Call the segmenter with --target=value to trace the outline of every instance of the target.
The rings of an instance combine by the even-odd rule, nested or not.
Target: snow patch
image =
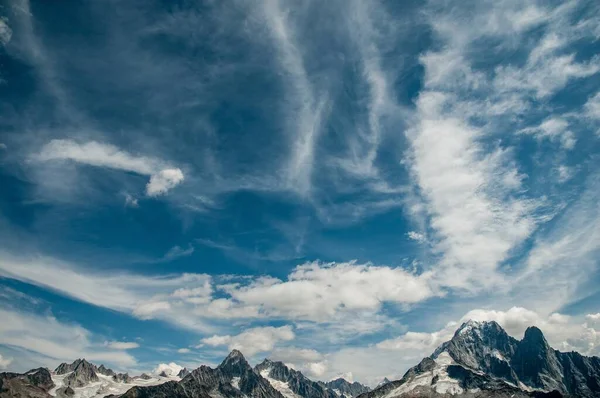
[[[387,394],[384,398],[393,398],[413,390],[418,387],[422,387],[431,388],[438,393],[443,394],[456,395],[464,393],[464,389],[460,387],[459,382],[448,375],[447,371],[447,367],[456,363],[446,351],[442,351],[434,360],[436,365],[431,371],[420,374]],[[432,381],[435,379],[435,383]]]
[[[233,387],[239,390],[239,383],[241,378],[239,377],[233,377],[231,383]]]
[[[155,376],[147,380],[136,378],[130,383],[115,382],[111,376],[97,374],[99,381],[91,383],[85,386],[73,388],[74,392],[73,398],[100,398],[110,394],[121,395],[134,386],[149,386],[162,384],[171,380],[178,381],[181,379],[176,376],[162,377]],[[58,389],[65,386],[64,380],[70,373],[60,375],[52,374],[51,377],[55,385],[48,393],[52,396],[56,396]]]

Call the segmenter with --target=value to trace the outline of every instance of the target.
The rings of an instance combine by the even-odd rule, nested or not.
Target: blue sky
[[[0,304],[0,367],[20,370],[82,357],[133,372],[149,371],[162,363],[192,367],[217,363],[232,348],[240,348],[253,363],[266,357],[285,361],[313,378],[325,380],[340,374],[370,384],[398,375],[432,351],[466,318],[495,319],[518,338],[531,323],[540,326],[556,348],[600,355],[599,259],[600,239],[600,6],[595,1],[463,1],[457,2],[329,1],[187,2],[156,1],[54,2],[16,0],[0,5]]]

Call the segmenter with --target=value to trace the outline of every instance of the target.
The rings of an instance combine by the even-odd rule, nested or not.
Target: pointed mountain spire
[[[230,353],[223,361],[218,367],[218,368],[229,376],[234,377],[239,377],[243,374],[249,371],[253,371],[251,367],[243,355],[239,350],[235,349],[230,352]]]

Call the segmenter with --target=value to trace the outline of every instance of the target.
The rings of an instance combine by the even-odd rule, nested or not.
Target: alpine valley
[[[452,397],[600,397],[600,358],[583,356],[576,352],[560,352],[550,347],[541,331],[535,327],[529,327],[520,341],[510,336],[495,322],[468,321],[460,326],[451,339],[441,345],[429,356],[407,371],[401,379],[392,381],[386,379],[373,390],[357,382],[350,382],[341,378],[327,382],[311,380],[283,363],[266,359],[252,368],[240,351],[234,349],[215,369],[203,365],[192,371],[184,369],[177,374],[160,373],[151,375],[145,374],[133,377],[125,373],[117,373],[103,365],[97,366],[83,359],[61,364],[53,371],[43,368],[34,369],[26,373],[0,373],[0,398],[50,397],[89,398],[93,397],[128,398],[374,398]]]

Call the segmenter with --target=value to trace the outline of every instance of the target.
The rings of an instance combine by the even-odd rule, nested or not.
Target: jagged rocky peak
[[[0,398],[50,398],[49,390],[54,387],[49,370],[45,368],[37,368],[29,371],[23,374],[8,372],[0,373]]]
[[[190,374],[190,371],[186,368],[184,368],[180,370],[177,375],[179,377],[182,379],[189,374]]]
[[[102,364],[96,369],[97,373],[108,376],[115,376],[116,373],[111,369],[104,366],[106,365]]]
[[[129,373],[117,373],[119,374],[114,374],[112,377],[113,381],[121,383],[130,383],[134,380],[127,374]]]
[[[264,378],[276,389],[283,395],[287,397],[335,398],[337,398],[336,393],[328,388],[324,383],[316,382],[309,379],[300,372],[287,366],[283,362],[266,359],[262,363],[257,365],[254,369],[256,373],[261,375]]]
[[[370,391],[370,388],[357,382],[350,382],[343,378],[339,377],[324,384],[339,395],[343,395],[347,397],[354,397],[367,392]]]
[[[100,381],[96,373],[96,367],[92,364],[88,362],[84,359],[79,359],[73,363],[74,367],[71,374],[68,375],[64,380],[65,385],[75,387],[81,387],[86,385],[91,382]]]
[[[379,382],[375,388],[378,388],[391,382],[387,377],[383,377],[385,378]]]
[[[230,353],[223,361],[218,367],[224,373],[233,377],[238,375],[238,377],[247,372],[253,370],[249,364],[246,360],[242,353],[239,350],[235,349],[230,352]]]

